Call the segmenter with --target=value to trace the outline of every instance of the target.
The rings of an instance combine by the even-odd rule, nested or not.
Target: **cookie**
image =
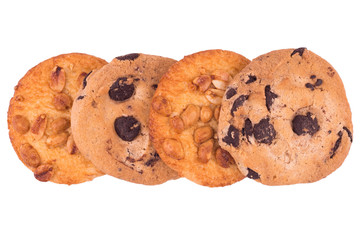
[[[102,67],[107,62],[99,58],[84,54],[74,53],[57,56],[44,61],[39,64],[27,72],[25,76],[21,79],[15,88],[14,96],[11,100],[8,112],[8,126],[10,139],[14,149],[20,159],[29,169],[33,171],[36,179],[40,181],[48,181],[65,184],[72,184],[79,183],[91,180],[96,177],[103,175],[91,162],[83,157],[78,151],[74,143],[70,127],[70,110],[74,99],[88,73],[95,69]]]
[[[218,133],[220,146],[231,153],[243,174],[250,178],[267,185],[281,185],[314,182],[324,178],[338,168],[343,162],[349,151],[352,140],[353,127],[351,120],[351,113],[342,81],[333,67],[323,59],[305,48],[274,51],[258,57],[240,72],[229,85],[224,96],[220,116]]]
[[[150,185],[160,184],[168,180],[178,178],[178,174],[163,163],[151,144],[148,127],[148,116],[150,108],[150,101],[157,87],[158,82],[161,77],[175,61],[164,57],[133,53],[115,58],[110,63],[88,77],[84,85],[84,89],[80,92],[73,105],[71,122],[74,139],[81,153],[93,162],[101,171],[115,177],[132,182]]]
[[[172,66],[162,78],[153,98],[150,113],[150,132],[155,148],[165,163],[178,172],[182,176],[198,184],[211,187],[230,185],[244,178],[238,169],[230,154],[218,146],[217,133],[218,118],[223,94],[228,83],[234,75],[249,63],[248,59],[236,53],[222,50],[209,50],[200,52],[187,56]]]

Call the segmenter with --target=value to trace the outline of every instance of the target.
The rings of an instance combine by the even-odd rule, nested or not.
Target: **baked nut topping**
[[[214,109],[214,117],[216,121],[218,121],[220,112],[220,108],[222,107],[218,106]]]
[[[46,141],[47,146],[53,148],[58,147],[64,145],[67,141],[69,134],[65,132],[63,132],[61,133],[56,135],[52,135],[47,138]]]
[[[184,158],[184,153],[183,148],[181,142],[175,139],[165,139],[162,145],[163,151],[164,149],[165,154],[172,158],[179,160]]]
[[[212,80],[212,84],[214,85],[216,89],[225,90],[226,90],[227,84],[226,82],[219,80]]]
[[[231,80],[231,77],[229,73],[225,71],[221,70],[215,70],[211,75],[211,79],[215,79],[224,81],[228,82],[227,81]]]
[[[209,126],[206,126],[198,128],[194,131],[194,141],[197,143],[202,143],[212,138],[213,134],[213,129]]]
[[[170,123],[171,127],[178,133],[181,133],[185,128],[184,122],[183,121],[179,116],[175,116],[175,117],[170,118]]]
[[[53,174],[53,167],[51,165],[47,164],[43,164],[36,168],[34,172],[34,177],[38,180],[44,182],[46,182],[50,180]]]
[[[165,98],[161,96],[157,96],[153,99],[152,104],[152,106],[155,111],[160,114],[165,116],[169,116],[172,112],[171,107],[169,101]]]
[[[34,147],[27,143],[23,144],[22,144],[19,149],[20,155],[23,161],[26,166],[35,168],[39,166],[41,161],[38,153]]]
[[[35,120],[30,130],[33,135],[35,139],[36,140],[40,140],[44,134],[46,128],[47,122],[47,116],[44,114],[40,114]]]
[[[79,89],[80,89],[83,84],[84,79],[87,75],[87,73],[85,72],[81,72],[83,73],[80,73],[77,79],[76,83]]]
[[[27,133],[30,127],[30,124],[28,120],[24,116],[20,115],[15,115],[12,119],[12,125],[15,130],[16,131],[21,134],[23,134]]]
[[[211,81],[211,77],[208,75],[200,75],[200,76],[194,79],[193,82],[194,84],[198,86],[200,91],[203,92],[205,92],[210,86],[212,82]]]
[[[56,109],[61,111],[69,109],[72,105],[72,101],[71,97],[64,93],[60,93],[54,96],[53,103]]]
[[[225,92],[224,90],[211,88],[205,92],[205,95],[208,101],[216,105],[220,105],[222,101],[222,98]]]
[[[212,154],[214,144],[214,140],[213,139],[209,139],[209,140],[201,144],[198,149],[198,160],[203,163],[207,163],[210,159]]]
[[[52,90],[56,92],[60,92],[64,89],[66,81],[64,69],[58,66],[56,66],[53,70],[51,74],[50,84],[49,85]]]
[[[201,109],[200,113],[200,117],[201,121],[205,123],[210,121],[213,116],[213,113],[212,109],[208,106],[203,106]]]
[[[67,140],[66,145],[67,152],[72,155],[72,154],[76,154],[78,152],[78,148],[77,148],[72,135],[70,135]]]
[[[50,127],[51,134],[56,134],[61,132],[64,131],[70,127],[70,120],[66,118],[60,117],[51,122]]]
[[[230,165],[234,163],[234,159],[233,158],[230,154],[230,153],[223,149],[219,147],[218,149],[217,147],[215,154],[215,158],[217,162],[221,167],[226,168],[230,167]]]
[[[192,104],[191,104],[189,105],[188,105],[186,109],[185,109],[181,115],[181,119],[183,120],[185,127],[186,128],[190,127],[198,121],[200,115],[200,111],[199,107]]]

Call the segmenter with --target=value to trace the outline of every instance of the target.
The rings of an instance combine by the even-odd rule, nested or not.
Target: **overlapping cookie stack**
[[[69,184],[81,183],[105,174],[131,182],[152,185],[183,177],[201,185],[213,187],[230,185],[247,177],[267,185],[281,185],[314,182],[326,177],[340,166],[348,154],[352,140],[351,112],[341,79],[332,66],[323,59],[305,48],[274,51],[260,56],[251,61],[234,52],[221,50],[202,51],[185,57],[179,61],[163,57],[143,54],[130,54],[114,58],[110,63],[96,57],[77,53],[61,55],[44,61],[29,71],[16,86],[14,96],[11,100],[8,115],[9,134],[13,146],[21,161],[34,172],[35,178],[41,181]]]

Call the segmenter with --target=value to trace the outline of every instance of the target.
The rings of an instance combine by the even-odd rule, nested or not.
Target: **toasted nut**
[[[162,145],[163,151],[164,149],[165,154],[172,158],[179,160],[184,158],[184,153],[183,148],[181,142],[175,139],[165,139]]]
[[[203,163],[207,163],[210,159],[212,154],[214,144],[214,140],[212,139],[209,140],[203,143],[199,146],[198,153],[198,160]]]
[[[38,153],[34,147],[27,143],[23,144],[22,144],[19,149],[20,155],[22,160],[26,166],[35,168],[39,166],[40,164],[40,157]]]
[[[225,81],[229,81],[230,79],[231,78],[229,73],[223,70],[216,70],[211,74],[211,78],[214,79]]]
[[[209,126],[204,126],[199,128],[194,131],[194,141],[197,143],[202,143],[206,141],[211,138],[212,138],[213,134],[213,129]]]
[[[36,140],[40,140],[44,134],[46,128],[47,122],[47,118],[45,114],[40,114],[35,120],[32,126],[30,131],[34,136]]]
[[[220,105],[222,101],[222,98],[225,92],[224,90],[216,89],[211,88],[205,92],[205,95],[208,101],[216,105]]]
[[[65,132],[63,132],[61,133],[56,135],[52,135],[47,138],[46,141],[47,146],[53,148],[58,147],[64,145],[67,141],[69,134]]]
[[[210,87],[211,83],[211,77],[208,75],[202,75],[198,77],[193,80],[193,83],[198,86],[200,91],[203,92],[204,92]]]
[[[214,110],[214,117],[216,121],[218,121],[220,112],[220,106],[217,106]]]
[[[87,73],[85,72],[81,72],[83,73],[80,73],[77,79],[76,83],[78,88],[80,89],[83,84],[84,79],[87,75]]]
[[[51,165],[47,164],[43,164],[36,168],[36,170],[34,172],[34,177],[38,180],[42,182],[46,182],[50,180],[53,174],[53,167]]]
[[[220,166],[224,168],[228,168],[230,165],[235,163],[233,158],[230,154],[230,153],[223,149],[219,147],[218,149],[217,147],[215,154],[215,158],[217,162]]]
[[[60,93],[54,96],[53,103],[56,109],[61,111],[64,110],[71,108],[72,104],[72,100],[71,97],[64,93]]]
[[[30,127],[30,124],[28,120],[24,116],[20,115],[15,115],[12,119],[12,125],[15,131],[21,134],[23,134],[27,133]]]
[[[212,84],[216,87],[215,88],[222,90],[226,90],[227,84],[226,82],[219,80],[212,80]]]
[[[170,124],[171,126],[177,133],[181,133],[184,129],[185,128],[183,120],[178,116],[177,116],[170,118]]]
[[[181,116],[180,116],[184,123],[186,129],[187,128],[189,127],[198,121],[200,115],[200,111],[199,107],[192,104],[189,104],[186,109],[182,112]]]
[[[153,98],[152,103],[152,108],[158,113],[165,116],[169,116],[171,113],[172,112],[170,104],[168,100],[162,96],[157,96]]]
[[[58,66],[56,66],[53,70],[51,74],[50,84],[50,88],[54,91],[56,92],[60,92],[64,89],[66,81],[65,74],[65,73],[64,69]]]
[[[66,118],[60,117],[58,118],[56,118],[52,123],[51,121],[50,128],[51,134],[56,134],[61,132],[69,128],[70,126],[70,120]]]
[[[77,153],[78,151],[78,149],[75,143],[72,135],[70,135],[67,140],[66,146],[68,153],[72,155],[73,154]]]
[[[200,117],[201,121],[205,123],[211,120],[212,116],[213,116],[213,112],[211,108],[208,106],[203,106],[201,109],[200,113]]]

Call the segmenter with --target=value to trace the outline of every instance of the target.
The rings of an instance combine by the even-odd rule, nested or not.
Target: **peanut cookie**
[[[74,139],[81,153],[91,160],[100,170],[112,176],[132,182],[150,185],[159,184],[178,177],[177,173],[163,163],[150,142],[148,126],[148,116],[150,108],[150,100],[154,93],[160,78],[175,61],[168,58],[134,53],[116,58],[99,70],[88,77],[83,89],[79,94],[74,103],[71,120]]]
[[[200,52],[187,56],[172,66],[162,78],[153,98],[150,113],[150,133],[155,147],[162,160],[181,175],[198,184],[212,187],[229,185],[245,178],[238,169],[230,154],[218,146],[217,133],[218,118],[223,94],[228,83],[235,74],[248,64],[249,60],[242,56],[233,52],[220,50],[209,50]]]
[[[221,110],[219,123],[219,145],[231,153],[243,174],[266,185],[280,185],[313,182],[322,179],[338,168],[343,162],[349,151],[352,140],[352,131],[351,112],[346,96],[343,84],[338,74],[330,64],[320,57],[305,48],[274,51],[256,58],[235,77],[232,83],[228,86],[223,99],[223,106]]]
[[[91,180],[96,177],[103,175],[93,164],[82,156],[78,151],[73,139],[72,133],[70,127],[70,110],[72,106],[72,102],[88,73],[95,69],[102,67],[107,62],[99,58],[84,54],[74,53],[57,56],[49,59],[39,64],[27,72],[15,88],[14,96],[11,100],[8,112],[8,124],[10,140],[19,158],[29,169],[33,171],[36,179],[40,181],[49,181],[57,183],[70,184],[80,183]]]

